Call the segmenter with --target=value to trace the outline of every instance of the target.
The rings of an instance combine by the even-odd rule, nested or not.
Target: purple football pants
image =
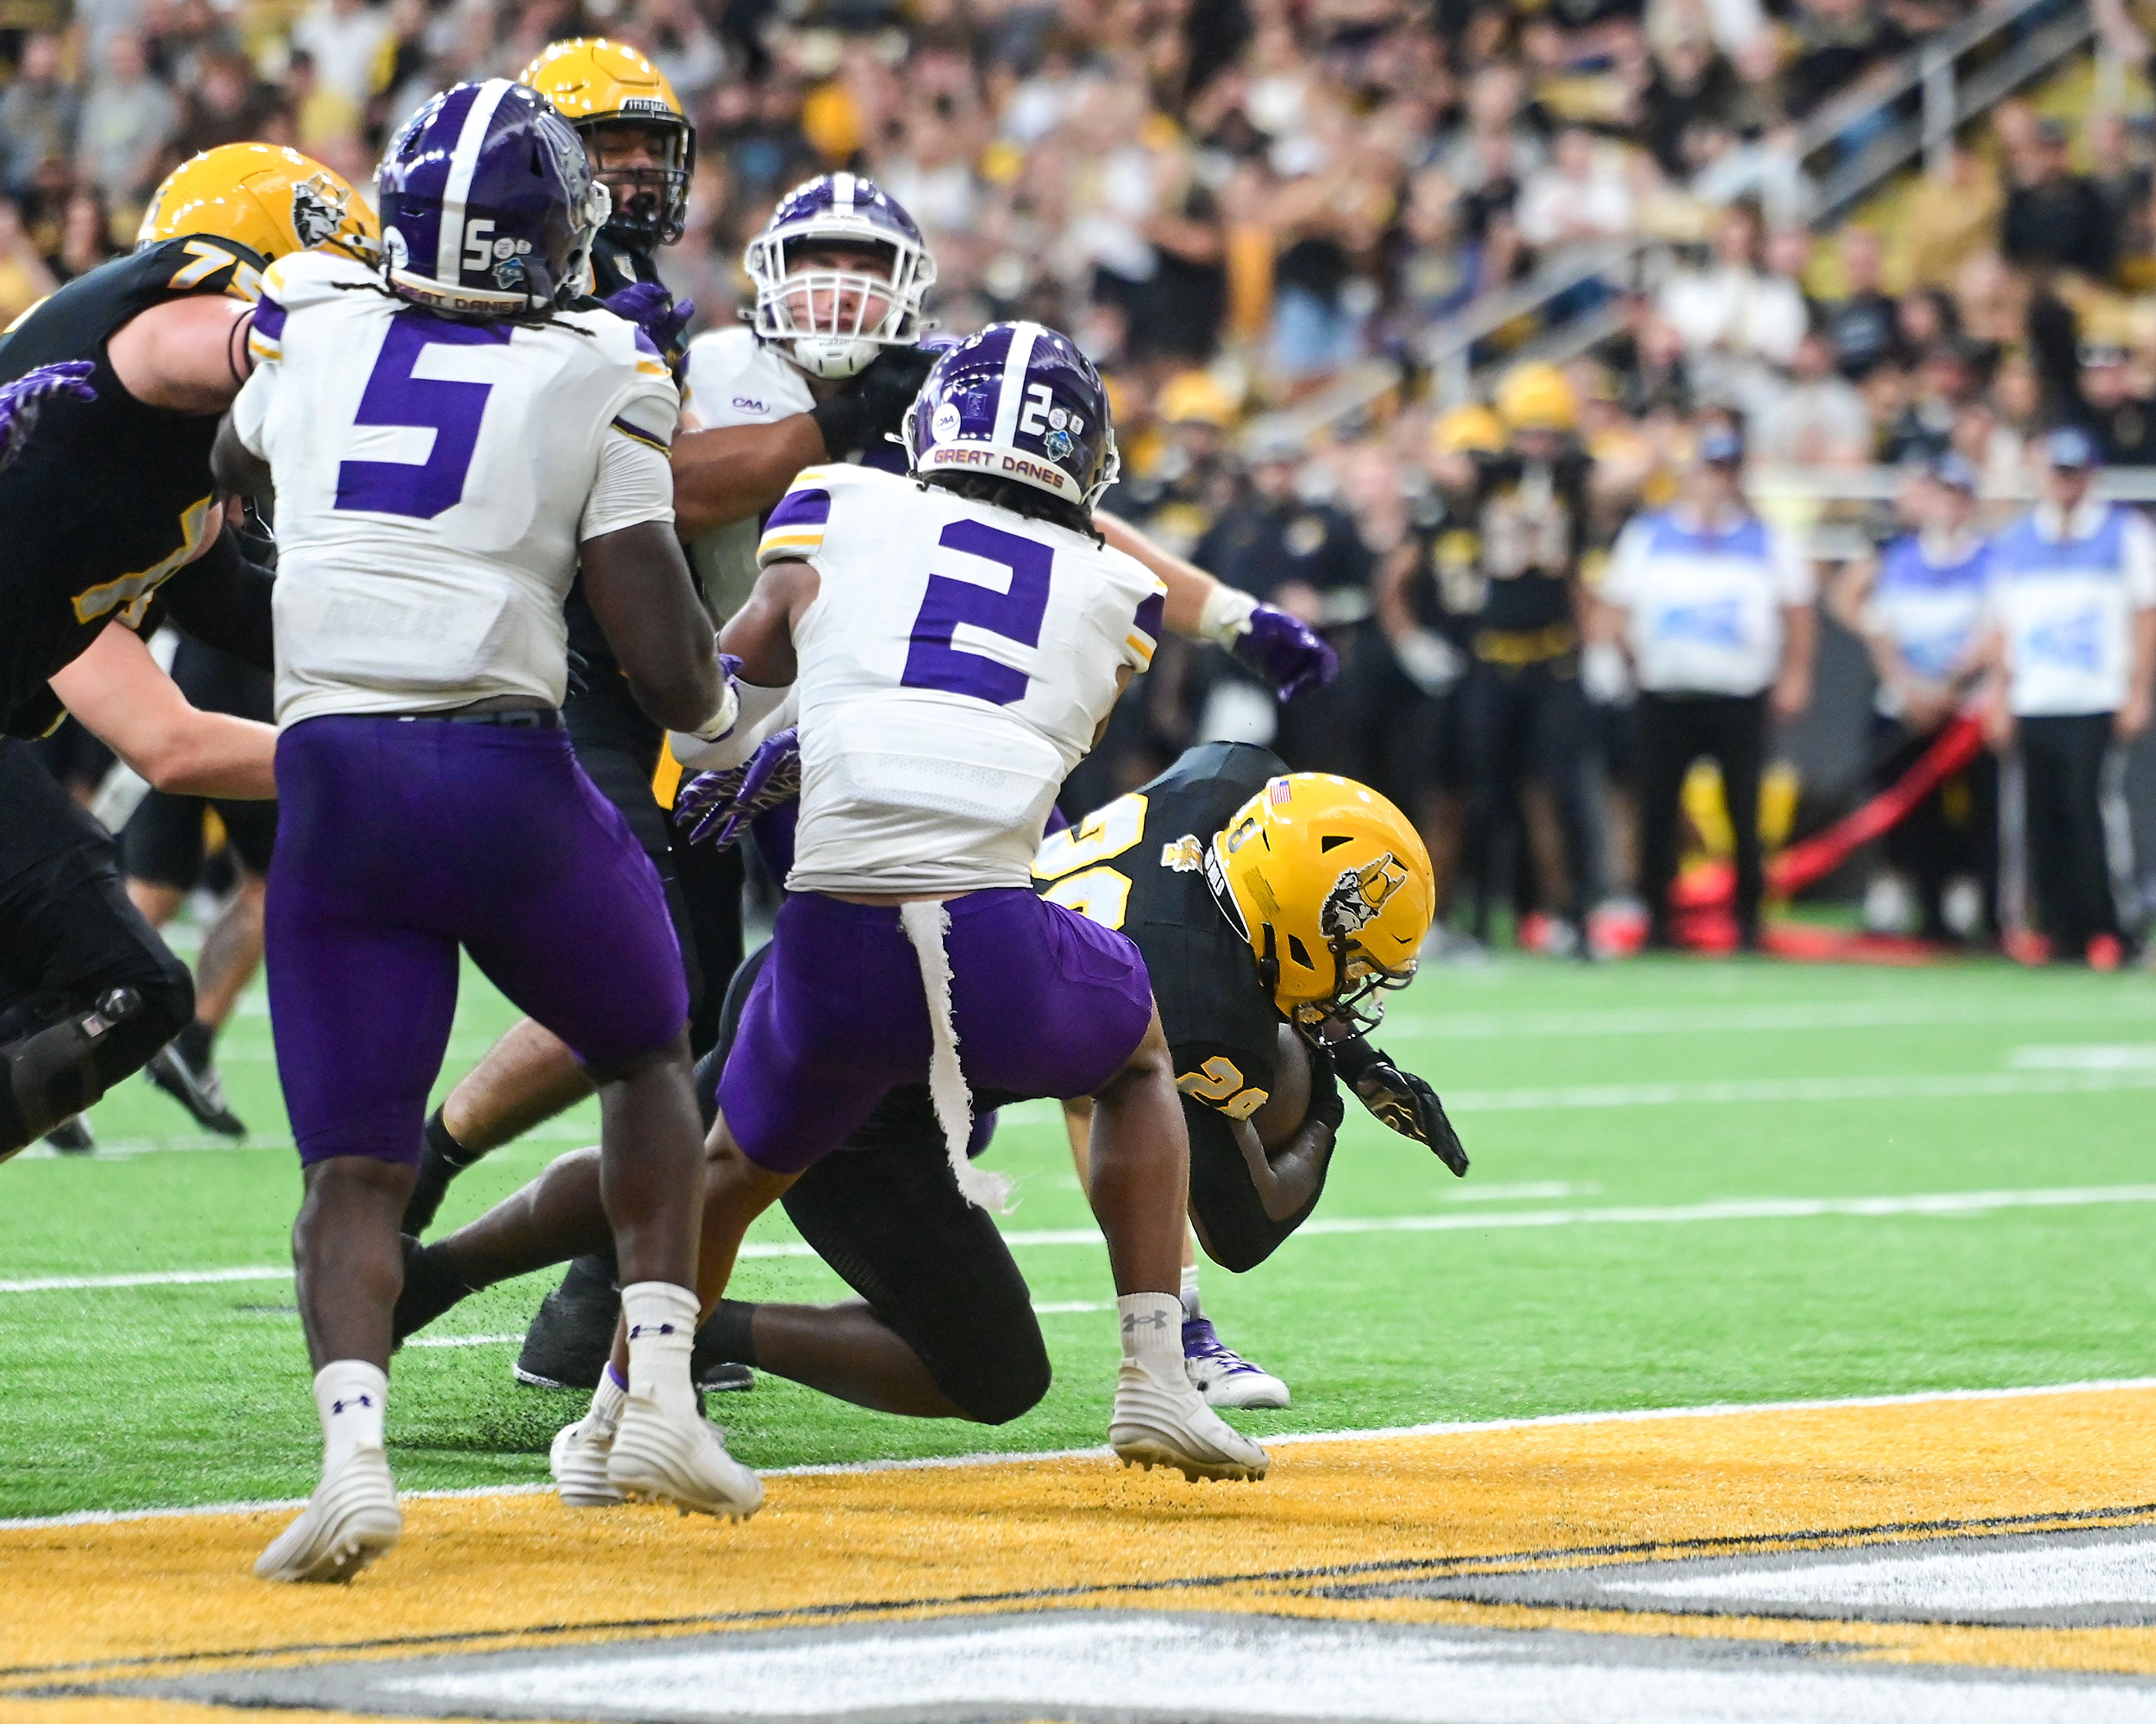
[[[891,1088],[927,1081],[932,1039],[920,964],[895,907],[856,904],[816,893],[792,894],[778,913],[770,957],[752,986],[717,1089],[718,1104],[735,1140],[751,1159],[775,1173],[800,1173],[849,1139]],[[953,1016],[959,1061],[970,1088],[1021,1098],[1091,1095],[1119,1071],[1143,1039],[1153,1011],[1148,977],[1137,949],[1125,937],[1019,888],[973,892],[947,902]]]
[[[657,873],[619,813],[577,765],[566,731],[429,721],[331,715],[295,723],[279,738],[276,759],[280,822],[268,882],[265,935],[274,1033],[280,1079],[302,1163],[354,1155],[416,1166],[429,1092],[442,1066],[457,996],[460,944],[518,1008],[559,1036],[583,1062],[601,1066],[667,1045],[681,1032],[688,1008],[680,957]]]

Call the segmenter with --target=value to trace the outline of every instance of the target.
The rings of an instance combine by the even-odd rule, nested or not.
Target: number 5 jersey
[[[319,714],[440,710],[506,694],[558,707],[567,691],[564,607],[583,542],[644,522],[672,520],[670,445],[679,411],[677,390],[659,353],[635,327],[603,311],[558,312],[539,322],[454,321],[388,296],[367,266],[321,253],[282,259],[267,273],[249,345],[258,366],[231,409],[235,433],[274,470],[278,546],[276,711],[280,726]]]
[[[1145,669],[1160,629],[1164,588],[1142,565],[1080,533],[873,469],[834,465],[805,469],[768,517],[757,551],[760,564],[790,558],[810,563],[819,576],[819,593],[795,627],[803,784],[792,891],[947,893],[1029,885],[1031,864],[1054,796],[1116,701],[1120,671]]]

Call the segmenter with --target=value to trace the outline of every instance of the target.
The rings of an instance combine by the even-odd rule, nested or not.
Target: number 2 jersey
[[[59,716],[44,682],[81,653],[111,620],[138,626],[157,589],[201,553],[210,535],[214,488],[208,461],[220,416],[156,409],[135,399],[122,388],[105,353],[111,335],[141,312],[169,301],[204,295],[253,298],[261,260],[252,252],[222,240],[181,237],[150,246],[77,277],[29,311],[0,343],[0,379],[13,379],[38,366],[65,360],[90,360],[96,400],[49,399],[21,455],[0,476],[0,730],[34,735]]]
[[[804,469],[766,521],[758,561],[803,560],[818,572],[820,590],[794,627],[803,785],[790,890],[836,893],[933,893],[1027,886],[1050,805],[1117,697],[1119,671],[1147,666],[1161,626],[1164,588],[1142,565],[1081,533],[874,469],[835,465]]]
[[[658,353],[634,327],[604,311],[559,312],[532,323],[449,320],[387,295],[367,266],[319,252],[284,258],[268,272],[250,344],[258,368],[234,404],[232,420],[242,443],[273,467],[280,571],[276,589],[277,715],[281,726],[321,714],[442,710],[498,696],[528,696],[535,705],[559,706],[567,689],[565,603],[583,541],[644,522],[673,520],[668,449],[679,414],[676,389]]]
[[[1035,885],[1043,896],[1122,933],[1137,946],[1146,962],[1180,1089],[1186,1099],[1245,1120],[1269,1099],[1282,1017],[1260,979],[1250,945],[1221,911],[1206,880],[1202,861],[1214,836],[1241,807],[1288,767],[1266,749],[1243,743],[1212,743],[1189,749],[1166,772],[1044,842],[1034,862]],[[1329,1060],[1312,1061],[1313,1102],[1333,1083]]]

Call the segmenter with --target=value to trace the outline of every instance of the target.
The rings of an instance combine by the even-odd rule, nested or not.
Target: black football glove
[[[1428,1146],[1456,1176],[1466,1176],[1470,1160],[1434,1088],[1424,1078],[1400,1068],[1387,1055],[1358,1037],[1328,1045],[1338,1072],[1349,1083],[1372,1115],[1390,1129]]]
[[[898,431],[906,410],[914,399],[941,353],[916,347],[887,347],[838,394],[809,411],[822,434],[828,459],[838,461],[881,442],[887,434]]]

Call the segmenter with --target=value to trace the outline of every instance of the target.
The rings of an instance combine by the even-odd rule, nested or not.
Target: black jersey
[[[35,432],[16,461],[0,474],[0,729],[32,734],[56,715],[44,682],[82,652],[110,620],[138,626],[157,590],[195,558],[208,534],[215,491],[208,458],[220,417],[147,407],[125,392],[106,355],[110,336],[139,313],[167,301],[203,293],[252,297],[263,261],[250,251],[218,239],[174,238],[105,265],[70,282],[30,311],[0,342],[0,380],[11,380],[40,365],[66,360],[90,360],[95,401],[56,399],[44,404]]]
[[[1486,636],[1545,635],[1558,651],[1568,648],[1575,620],[1570,585],[1584,543],[1589,512],[1587,489],[1594,461],[1585,452],[1573,446],[1549,461],[1527,461],[1512,453],[1473,455],[1476,477],[1473,504],[1483,574],[1487,583],[1480,628]]]
[[[1250,946],[1218,906],[1203,871],[1204,852],[1237,811],[1287,766],[1265,749],[1244,744],[1214,743],[1190,749],[1161,776],[1101,809],[1043,847],[1035,870],[1038,891],[1127,935],[1145,959],[1182,1094],[1239,1119],[1262,1105],[1272,1087],[1278,1032],[1286,1022],[1260,980]]]

